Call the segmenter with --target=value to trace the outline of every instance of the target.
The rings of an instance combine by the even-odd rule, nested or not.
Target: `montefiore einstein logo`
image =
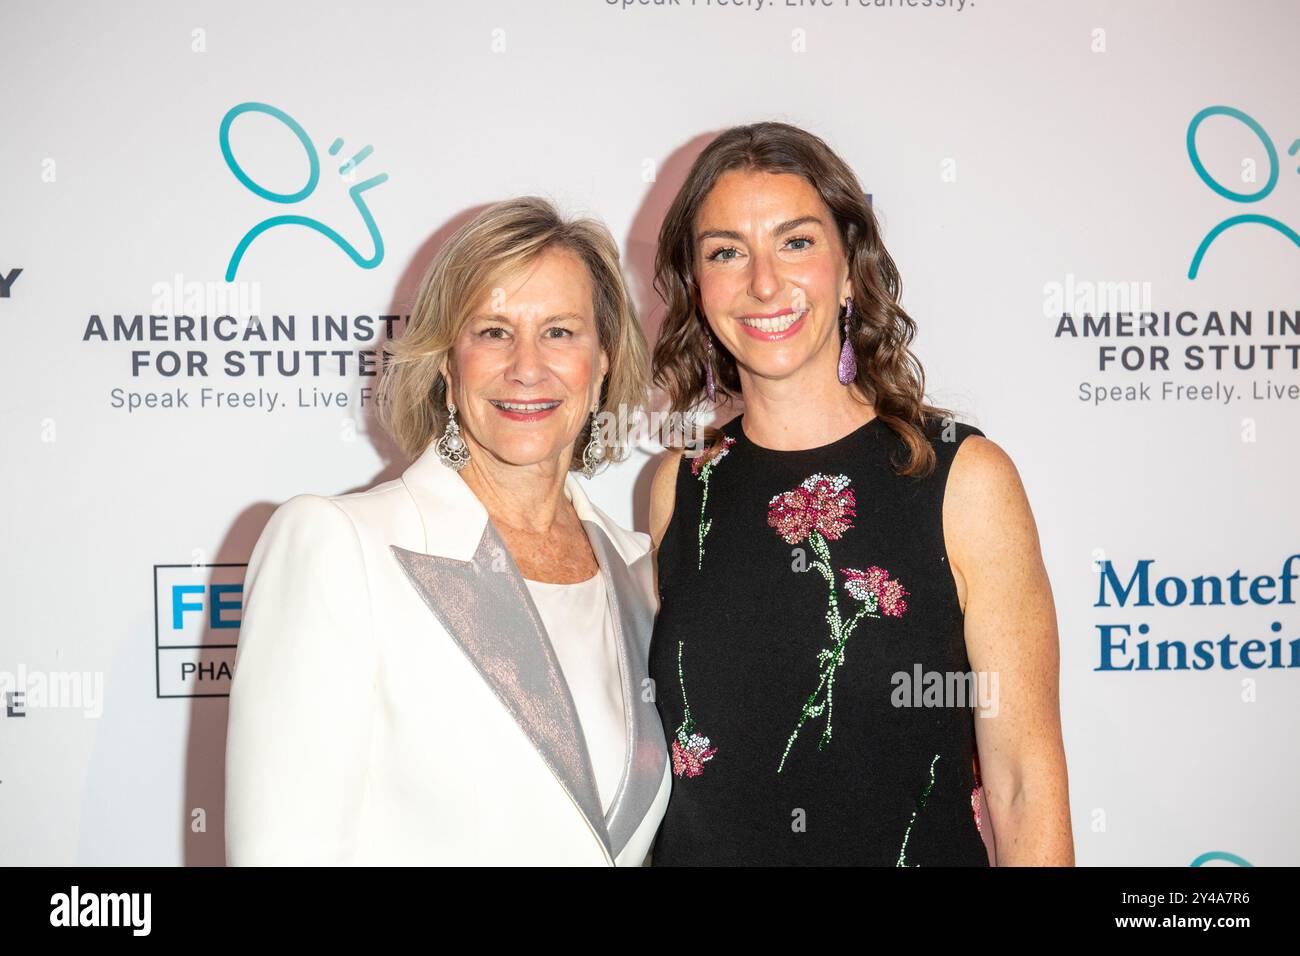
[[[1110,621],[1096,624],[1099,634],[1099,662],[1095,671],[1174,671],[1222,669],[1288,669],[1300,667],[1300,638],[1240,638],[1230,633],[1208,635],[1190,641],[1176,637],[1154,641],[1148,638],[1152,628],[1145,622]],[[1127,574],[1119,572],[1110,560],[1097,561],[1099,592],[1095,608],[1141,608],[1283,606],[1296,604],[1293,586],[1298,576],[1294,566],[1300,554],[1293,554],[1284,559],[1279,576],[1261,574],[1251,577],[1237,569],[1225,576],[1207,575],[1185,578],[1174,575],[1158,576],[1152,570],[1154,559],[1139,560]],[[1267,626],[1274,636],[1284,630],[1280,620],[1272,620]]]

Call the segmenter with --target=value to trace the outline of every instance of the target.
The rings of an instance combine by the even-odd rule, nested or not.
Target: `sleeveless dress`
[[[936,471],[921,479],[894,474],[889,455],[901,460],[907,446],[877,417],[830,445],[795,451],[765,449],[748,440],[741,414],[722,427],[727,448],[709,459],[681,457],[674,510],[657,554],[660,606],[650,652],[650,674],[673,763],[673,790],[651,859],[654,865],[990,865],[981,830],[972,695],[951,690],[969,671],[960,605],[943,538],[942,505],[949,468],[962,440],[984,432],[970,425],[929,420],[926,431],[937,456]]]

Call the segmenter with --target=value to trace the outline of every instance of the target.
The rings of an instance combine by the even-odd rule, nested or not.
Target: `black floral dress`
[[[877,417],[829,446],[799,451],[768,450],[748,440],[739,415],[722,427],[726,445],[710,457],[683,458],[677,475],[674,513],[658,553],[660,603],[650,655],[650,672],[673,763],[674,788],[652,857],[655,865],[711,864],[988,865],[974,737],[976,707],[994,707],[989,680],[969,672],[961,610],[943,539],[942,508],[947,476],[960,442],[980,429],[950,421],[929,420],[926,430],[937,455],[937,469],[926,478],[898,477],[889,464],[906,450],[900,438]]]

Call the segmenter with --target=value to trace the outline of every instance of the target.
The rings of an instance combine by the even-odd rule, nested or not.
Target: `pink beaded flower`
[[[711,453],[707,452],[701,454],[692,459],[691,466],[692,475],[698,477],[702,469],[707,466],[711,467],[722,460],[737,440],[731,436],[725,436],[722,445]]]
[[[807,539],[814,530],[827,540],[838,540],[852,525],[849,519],[856,516],[854,491],[848,487],[850,479],[844,475],[830,476],[814,473],[794,489],[774,496],[769,501],[768,522],[788,544],[797,544]]]
[[[846,567],[840,570],[845,577],[845,587],[854,598],[868,604],[875,603],[882,614],[900,618],[907,608],[907,603],[904,599],[909,592],[904,589],[898,579],[889,579],[889,572],[877,566],[871,566],[866,572]]]
[[[677,776],[696,777],[703,773],[704,763],[713,757],[717,751],[716,747],[711,745],[708,737],[696,734],[683,735],[680,731],[677,737],[672,743],[672,757],[673,773]]]

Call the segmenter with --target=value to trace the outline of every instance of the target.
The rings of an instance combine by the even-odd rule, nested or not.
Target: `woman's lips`
[[[746,334],[761,341],[772,342],[785,340],[796,334],[802,326],[810,310],[805,309],[797,313],[798,318],[789,324],[787,328],[781,329],[781,325],[789,321],[791,316],[796,314],[794,310],[786,310],[782,313],[765,319],[741,319],[737,320]],[[752,323],[757,322],[779,330],[765,331]]]
[[[494,400],[489,400],[495,409],[506,418],[516,421],[527,422],[538,421],[550,415],[559,407],[560,403],[555,400],[550,400],[526,403],[507,403],[511,405],[524,405],[530,407],[506,407]]]

